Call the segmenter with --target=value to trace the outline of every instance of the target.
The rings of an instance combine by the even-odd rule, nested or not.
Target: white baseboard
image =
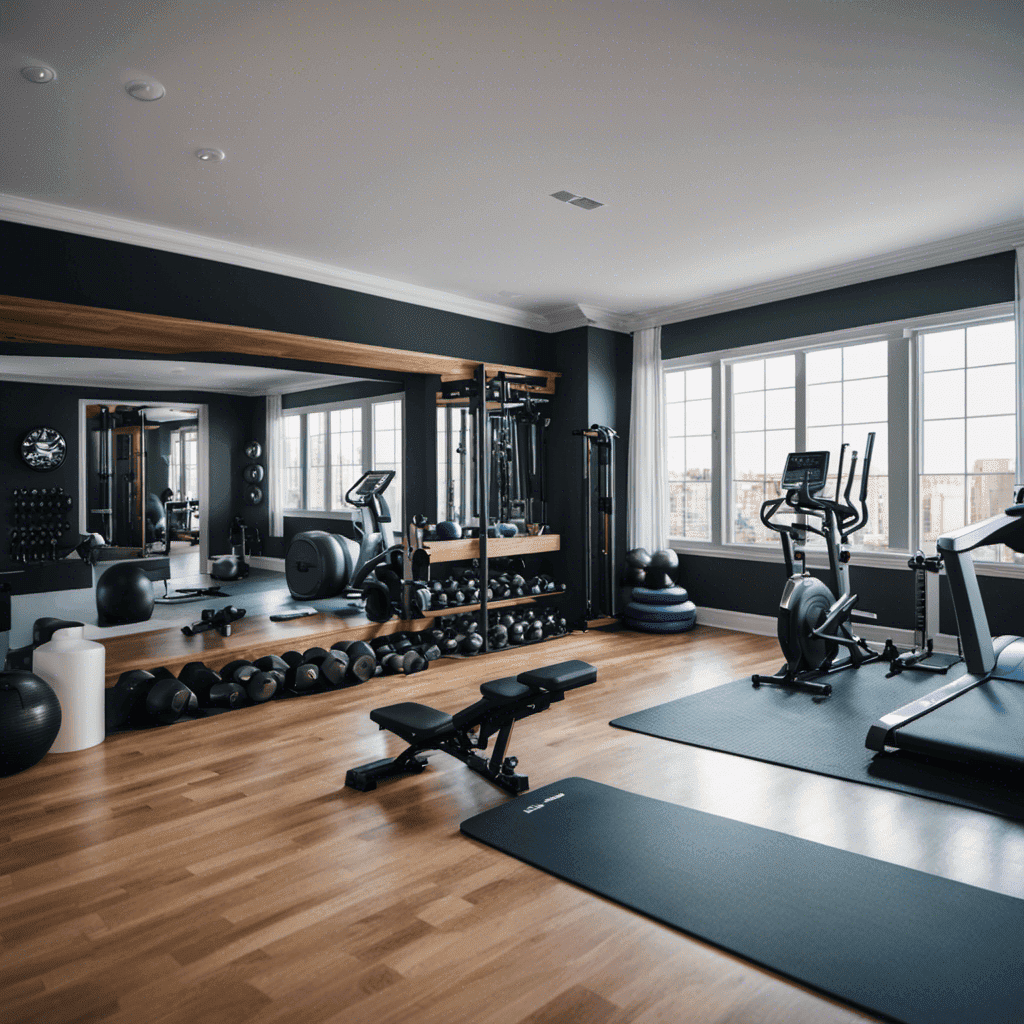
[[[697,607],[697,623],[750,634],[773,637],[777,635],[777,619],[773,617],[724,609]],[[912,630],[891,628],[855,621],[856,632],[871,643],[881,643],[890,638],[901,650],[914,647],[915,636]],[[958,639],[955,635],[939,634],[933,638],[935,652],[955,654],[958,650]]]

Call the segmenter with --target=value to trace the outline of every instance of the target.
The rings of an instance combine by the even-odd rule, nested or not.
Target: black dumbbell
[[[528,626],[526,630],[526,639],[531,642],[543,639],[544,635],[543,624],[538,620],[533,620]]]
[[[165,669],[154,674],[155,681],[146,694],[145,703],[146,714],[152,720],[162,724],[172,724],[187,714],[195,714],[198,710],[198,700],[192,690]]]
[[[347,654],[349,661],[347,673],[347,679],[350,685],[367,681],[376,674],[377,662],[376,656],[372,647],[364,641],[342,641],[332,645],[332,650],[343,651]]]
[[[304,663],[315,665],[319,670],[321,682],[331,688],[337,689],[352,684],[347,677],[350,662],[349,655],[343,651],[328,651],[321,648],[313,648],[303,653]]]
[[[413,645],[412,641],[404,634],[399,633],[394,635],[392,646],[396,653],[403,654],[412,649]]]
[[[195,694],[200,707],[226,707],[233,708],[249,702],[245,689],[237,684],[224,682],[220,675],[201,662],[192,662],[185,665],[179,674],[179,678]]]
[[[271,700],[278,688],[277,679],[269,673],[260,671],[254,664],[243,659],[237,659],[224,666],[219,672],[224,681],[236,683],[244,688],[250,701],[254,703],[261,703]]]
[[[150,672],[143,670],[131,670],[121,674],[111,691],[107,709],[107,729],[114,729],[141,724],[144,717],[145,699],[150,687],[156,682],[156,677]]]
[[[483,638],[479,633],[471,632],[464,635],[459,645],[459,650],[465,654],[475,654],[483,647]]]
[[[287,667],[285,675],[284,689],[293,693],[304,694],[312,692],[317,689],[320,681],[320,675],[319,668],[314,665],[306,664],[301,653],[294,650],[290,650],[283,653],[280,657]]]
[[[441,657],[441,650],[438,644],[434,643],[420,644],[412,649],[421,655],[427,662],[431,662]]]
[[[508,633],[505,627],[499,624],[491,627],[488,632],[488,641],[491,648],[497,650],[507,647],[509,642]]]
[[[526,639],[525,633],[526,627],[524,623],[520,622],[515,622],[508,630],[508,637],[510,645],[519,645],[524,643]]]

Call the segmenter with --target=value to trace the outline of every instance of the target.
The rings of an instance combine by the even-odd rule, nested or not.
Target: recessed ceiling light
[[[133,80],[125,85],[125,90],[130,96],[139,101],[148,102],[159,100],[165,95],[165,88],[158,82],[154,80]]]
[[[562,190],[550,195],[560,201],[577,207],[582,209],[591,210],[595,209],[604,205],[604,204],[589,198],[576,195],[568,191]]]
[[[214,148],[202,148],[195,151],[195,156],[201,161],[211,163],[217,163],[225,160],[225,155],[222,150]]]
[[[55,71],[50,67],[43,65],[32,65],[21,68],[20,73],[25,79],[36,84],[43,84],[51,82],[56,79]]]

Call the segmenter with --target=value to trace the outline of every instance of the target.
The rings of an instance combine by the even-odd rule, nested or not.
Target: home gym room
[[[5,9],[0,178],[0,491],[0,1021],[16,1024],[406,1022],[900,1021],[909,1024],[1020,1021],[1024,897],[1024,473],[1024,178],[1024,14],[1012,4],[831,2],[459,4],[446,0],[384,8],[286,1],[136,5],[15,1]]]

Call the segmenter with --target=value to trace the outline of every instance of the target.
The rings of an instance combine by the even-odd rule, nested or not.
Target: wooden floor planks
[[[599,681],[517,726],[512,748],[535,787],[572,774],[1023,896],[1024,831],[1020,825],[969,811],[611,729],[609,719],[776,664],[777,646],[764,638],[701,627],[679,638],[590,631],[537,648],[434,664],[426,674],[378,679],[346,691],[271,704],[159,730],[120,734],[91,750],[48,757],[29,771],[0,783],[0,1021],[20,1024],[235,1024],[286,1024],[422,1022],[492,1024],[591,1022],[855,1021],[864,1016],[473,842],[458,833],[459,821],[508,798],[444,754],[433,756],[428,771],[363,794],[343,788],[346,768],[402,749],[400,740],[377,731],[367,717],[373,706],[413,699],[450,711],[471,702],[481,681],[577,656],[598,665]]]

